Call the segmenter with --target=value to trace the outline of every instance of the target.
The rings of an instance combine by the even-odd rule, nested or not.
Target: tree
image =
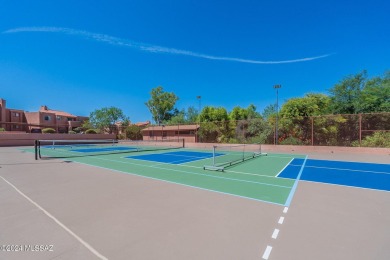
[[[250,104],[246,109],[239,106],[234,107],[232,111],[229,114],[230,121],[231,120],[235,120],[233,121],[241,120],[245,120],[250,119],[257,118],[261,117],[259,113],[257,112],[256,111],[256,106],[255,106],[252,104]]]
[[[246,139],[247,139],[249,143],[272,143],[272,128],[270,124],[262,118],[260,117],[250,120],[249,122],[246,135]]]
[[[283,105],[279,113],[280,123],[279,127],[282,134],[281,139],[289,138],[290,139],[295,138],[303,140],[309,140],[311,135],[311,126],[310,117],[319,115],[324,114],[328,111],[328,107],[330,102],[330,98],[323,94],[308,93],[305,97],[301,98],[292,98],[286,101]]]
[[[363,89],[361,93],[359,105],[359,110],[361,113],[384,112],[390,112],[390,71],[387,71],[383,78],[379,77],[376,77],[368,80]]]
[[[197,122],[197,119],[199,114],[197,110],[192,106],[191,106],[186,109],[188,110],[183,109],[179,111],[176,108],[177,111],[174,112],[172,117],[167,121],[164,122],[167,124],[178,124],[193,123]]]
[[[230,126],[229,117],[226,109],[222,107],[217,107],[208,106],[204,107],[199,115],[199,119],[201,123],[199,134],[200,137],[203,142],[228,142],[235,132],[231,131],[235,129]]]
[[[331,100],[329,97],[323,94],[310,93],[302,98],[292,98],[286,101],[283,105],[280,111],[280,117],[289,118],[300,117],[304,117],[315,116],[327,113],[329,104]]]
[[[103,131],[107,131],[112,134],[114,129],[116,132],[116,127],[115,123],[119,121],[122,121],[123,126],[124,125],[128,124],[129,120],[124,114],[121,109],[114,107],[105,107],[101,109],[98,109],[90,113],[89,121],[92,126],[99,129]]]
[[[191,106],[187,108],[186,118],[188,123],[194,123],[198,121],[199,111],[195,107]]]
[[[330,104],[331,112],[335,114],[356,114],[361,113],[384,112],[390,112],[390,71],[387,71],[383,77],[375,77],[371,79],[368,79],[366,71],[363,71],[358,74],[346,77],[339,83],[329,90],[331,97],[331,102]]]
[[[337,114],[351,114],[360,113],[360,111],[361,93],[364,87],[367,80],[367,71],[363,71],[358,74],[346,77],[332,88],[329,91],[331,95],[331,109],[332,113]]]
[[[205,106],[199,115],[201,123],[202,122],[208,122],[225,121],[229,120],[229,117],[226,109],[222,107],[219,107]]]
[[[165,122],[167,124],[172,124],[170,125],[177,124],[182,124],[186,123],[186,112],[183,108],[181,111],[176,111],[172,117],[171,116],[170,120]]]
[[[148,100],[145,104],[148,108],[152,115],[154,121],[160,125],[161,123],[165,121],[169,121],[170,119],[173,115],[174,106],[175,106],[177,100],[179,99],[174,93],[164,92],[163,87],[159,86],[156,88],[152,89],[151,93],[150,91],[151,96],[150,100]]]
[[[142,133],[141,131],[143,128],[139,126],[135,125],[131,125],[126,128],[126,137],[132,140],[142,140]]]
[[[262,117],[258,114],[260,113],[256,112],[256,107],[252,104],[251,104],[246,108],[242,108],[239,106],[234,107],[232,111],[229,113],[229,117],[231,121],[230,123],[230,127],[235,130],[235,142],[245,143],[247,141],[248,133],[247,133],[249,122],[254,119]]]

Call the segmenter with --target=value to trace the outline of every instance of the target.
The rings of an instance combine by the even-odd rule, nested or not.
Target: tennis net
[[[262,152],[261,148],[261,144],[239,144],[241,145],[219,146],[213,146],[212,157],[212,161],[211,165],[205,165],[204,168],[206,170],[219,170],[223,171],[225,168],[241,162],[261,156],[267,155],[267,153]]]
[[[106,140],[35,140],[35,159],[56,158],[66,158],[101,155],[108,154],[137,152],[184,148],[184,139],[154,140],[139,140],[135,141],[129,140],[123,140],[110,139]]]

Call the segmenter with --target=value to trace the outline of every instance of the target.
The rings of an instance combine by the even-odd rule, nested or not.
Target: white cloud
[[[95,33],[67,28],[55,27],[19,27],[21,28],[16,28],[5,31],[2,33],[11,33],[34,32],[41,32],[62,33],[70,35],[80,36],[89,39],[117,46],[121,46],[128,47],[151,53],[165,53],[170,54],[190,56],[200,58],[212,60],[231,61],[236,62],[256,64],[276,64],[293,63],[310,61],[327,57],[333,54],[326,54],[312,57],[308,57],[288,60],[270,61],[266,61],[247,59],[228,57],[216,56],[199,53],[194,52],[190,51],[164,47],[155,45],[147,44],[119,38],[103,34],[99,34]]]

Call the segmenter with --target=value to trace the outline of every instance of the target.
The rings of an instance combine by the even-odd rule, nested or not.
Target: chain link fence
[[[249,120],[210,122],[200,122],[181,124],[147,125],[149,126],[137,127],[133,125],[127,127],[116,127],[109,132],[117,134],[119,138],[138,140],[154,140],[185,139],[186,142],[209,143],[251,143],[297,145],[334,146],[360,146],[383,147],[390,147],[390,113],[371,113],[369,114],[331,115],[307,117],[283,118],[278,118],[278,140],[276,140],[276,118],[272,117],[267,120],[259,118]],[[54,126],[33,125],[29,125],[25,123],[2,123],[1,127],[7,131],[35,132],[32,129]]]
[[[276,140],[276,118],[271,118],[267,120],[260,118],[248,120],[232,121],[204,122],[188,124],[182,124],[153,126],[149,126],[142,131],[143,136],[156,139],[187,138],[189,142],[212,143],[252,143],[296,145],[335,146],[359,146],[390,147],[390,113],[374,113],[370,114],[332,115],[307,117],[283,118],[278,118],[278,140]]]

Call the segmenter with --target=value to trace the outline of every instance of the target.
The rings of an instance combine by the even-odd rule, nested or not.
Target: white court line
[[[252,173],[248,173],[236,171],[229,170],[225,170],[226,173],[236,173],[245,175],[249,175],[262,177],[275,178],[275,176],[271,175],[258,174]]]
[[[281,173],[287,168],[294,159],[293,157],[288,164],[274,177],[278,177],[280,174]]]
[[[66,231],[77,240],[92,253],[97,257],[100,259],[104,260],[108,260],[108,258],[107,258],[101,254],[96,250],[89,244],[81,238],[68,228],[56,218],[38,204],[35,202],[22,192],[15,186],[4,178],[5,177],[0,176],[1,178],[13,188],[21,195],[31,203],[39,209],[46,215],[50,218]]]
[[[280,217],[278,223],[279,224],[283,224],[284,220],[284,217]]]
[[[347,185],[331,183],[327,182],[315,181],[302,180],[300,181],[312,183],[316,183],[330,185],[334,186],[345,187],[357,189],[368,190],[378,191],[385,192],[389,192],[390,194],[390,190],[379,189],[363,187]]]
[[[164,162],[151,161],[142,159],[134,158],[126,158],[129,156],[124,156],[126,157],[119,157],[125,159],[137,160],[146,162],[151,163],[156,163],[155,166],[160,165],[167,165],[171,166],[173,165],[181,167],[186,167],[199,169],[203,169],[203,165],[202,167],[190,165],[185,164],[187,163],[191,163],[191,161],[180,164],[175,164]],[[246,175],[250,175],[262,177],[275,178],[275,176],[271,175],[258,174],[242,172],[239,171],[225,170],[225,173],[236,173]],[[195,162],[210,159],[212,158],[203,158],[205,159],[200,159]],[[139,165],[141,166],[140,164],[136,164],[132,163],[135,165]],[[141,165],[143,166],[145,166],[145,165]]]
[[[236,171],[229,170],[225,170],[226,173],[236,173],[246,175],[251,175],[255,176],[271,178],[275,178],[275,176],[266,175],[262,174],[258,174],[248,173]],[[187,163],[192,163],[190,162],[185,162],[182,164],[175,164],[176,166],[194,168],[201,169],[204,167],[195,166],[191,165],[187,165]],[[150,161],[136,158],[128,158],[126,157],[131,157],[131,155],[129,156],[127,155],[119,158],[137,160],[141,161],[150,162],[152,161]],[[174,165],[172,163],[160,162],[154,162],[157,164],[166,165],[170,165],[170,166]],[[290,157],[286,157],[270,156],[266,156],[268,157],[283,158],[292,158]],[[56,159],[62,160],[66,160],[66,159],[70,160],[72,158],[58,158]],[[201,159],[198,159],[197,162],[199,161],[211,159],[212,158],[205,158]],[[111,155],[109,154],[102,154],[102,156],[107,155]],[[61,153],[68,154],[70,153],[64,152]],[[139,165],[142,166],[140,164],[136,164],[132,163],[135,165]],[[266,158],[266,157],[262,157],[262,158]],[[134,153],[132,152],[131,152],[129,153]],[[293,157],[292,161],[294,159]]]
[[[381,172],[375,171],[363,170],[355,169],[339,168],[335,168],[323,166],[306,166],[306,168],[310,168],[325,169],[335,170],[344,171],[362,172],[369,173],[386,174],[390,174],[390,172]]]
[[[287,199],[285,206],[290,206],[291,203],[297,188],[302,174],[305,167],[305,165],[308,159],[308,156],[306,156],[304,160],[300,170],[297,177],[296,178],[294,182],[294,184]]]
[[[272,238],[275,239],[276,239],[279,233],[279,229],[275,229],[272,235]]]
[[[283,213],[285,213],[285,215],[288,211],[288,207],[286,207],[283,209]]]
[[[263,203],[267,203],[276,205],[283,206],[283,204],[268,201],[249,197],[239,195],[231,193],[223,192],[214,190],[190,185],[162,179],[151,177],[146,176],[135,173],[123,171],[105,167],[93,165],[91,164],[74,161],[74,163],[79,163],[77,164],[85,165],[90,167],[94,167],[107,170],[124,174],[127,174],[139,177],[163,182],[170,183],[183,186],[212,192],[227,195],[233,196],[246,199],[263,202]]]
[[[271,246],[267,246],[267,247],[262,257],[263,259],[267,260],[268,259],[270,254],[272,250],[272,247]]]
[[[185,163],[190,162],[192,162],[196,160],[190,161],[188,161],[188,158],[187,158],[180,160],[173,161],[169,162],[165,162],[155,161],[149,159],[145,159],[132,157],[131,156],[129,157],[122,157],[120,158],[128,159],[137,160],[146,162],[151,163],[165,164],[170,165],[179,165],[183,164],[179,162],[181,162]],[[200,168],[202,167],[198,167],[196,168]],[[178,163],[180,164],[175,164]]]
[[[158,155],[169,156],[184,157],[192,158],[201,159],[206,159],[211,158],[213,157],[197,156],[185,155],[177,154],[173,154],[172,152],[168,152],[166,153],[162,153]],[[183,152],[185,152],[184,150]],[[200,151],[199,153],[201,153]]]
[[[196,173],[187,171],[172,169],[160,167],[156,165],[146,165],[133,163],[115,160],[100,158],[94,158],[92,159],[107,161],[119,163],[124,164],[129,164],[146,167],[150,168],[154,168],[164,170],[169,170],[169,171],[185,173],[195,175],[203,176],[213,178],[222,179],[227,180],[240,182],[257,184],[260,185],[278,187],[282,188],[291,189],[291,187],[289,186],[279,185],[266,183],[253,181],[243,180],[233,178],[229,178],[220,176],[216,176],[207,174]],[[139,174],[137,175],[141,176],[143,175]]]

